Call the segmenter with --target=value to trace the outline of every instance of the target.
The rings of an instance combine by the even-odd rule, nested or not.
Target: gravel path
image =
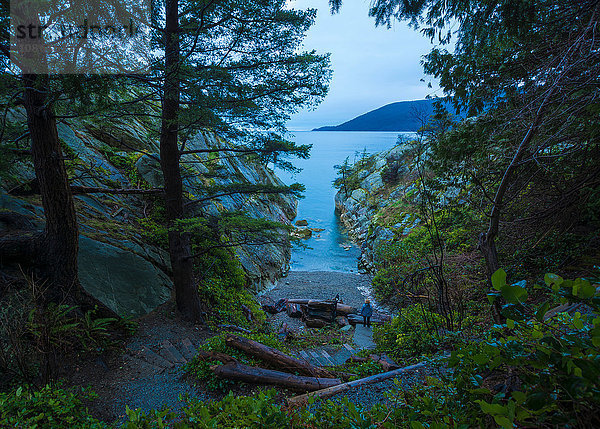
[[[109,422],[124,419],[126,405],[132,409],[139,408],[145,411],[167,407],[175,410],[183,406],[177,397],[187,394],[202,400],[211,399],[211,396],[182,378],[181,366],[162,372],[138,359],[132,359],[128,353],[118,353],[106,359],[90,359],[67,374],[67,384],[77,386],[90,386],[100,397],[88,405],[92,413],[97,417]],[[174,309],[174,304],[169,302],[153,312],[139,320],[139,326],[136,334],[127,340],[126,350],[136,350],[144,347],[156,350],[163,341],[168,340],[175,344],[183,338],[189,338],[197,345],[213,335],[210,331],[202,329],[179,318]]]
[[[405,373],[396,379],[398,384],[395,383],[394,379],[384,381],[368,385],[359,386],[329,398],[334,402],[341,403],[342,398],[347,397],[350,402],[367,410],[380,403],[390,408],[396,406],[395,396],[395,392],[409,388],[414,385],[422,382],[427,374],[427,369],[419,369]]]
[[[153,368],[127,358],[127,355],[118,355],[104,362],[98,359],[91,359],[87,364],[77,368],[71,373],[69,385],[91,385],[98,394],[100,399],[89,405],[92,412],[106,421],[123,420],[125,405],[146,410],[168,406],[177,410],[181,405],[177,396],[187,393],[202,400],[219,399],[219,395],[215,396],[192,385],[181,378],[181,373],[176,369],[159,373]],[[344,303],[360,308],[370,291],[371,279],[368,275],[334,272],[305,272],[295,271],[279,281],[275,287],[263,293],[261,299],[271,299],[275,301],[281,298],[333,299],[337,293]],[[189,337],[197,344],[214,334],[186,323],[178,318],[171,304],[169,304],[142,319],[137,334],[128,340],[127,349],[156,346],[166,339],[174,343],[183,338]],[[394,391],[395,385],[393,380],[356,388],[330,399],[339,401],[346,395],[353,403],[368,409],[378,402],[394,407],[393,401],[386,399],[386,392]],[[304,325],[299,320],[290,319],[285,312],[270,317],[270,322],[276,326],[285,321],[291,329]],[[423,376],[418,372],[410,372],[401,377],[401,386],[408,386],[418,382]],[[252,386],[252,391],[259,389],[259,386]]]

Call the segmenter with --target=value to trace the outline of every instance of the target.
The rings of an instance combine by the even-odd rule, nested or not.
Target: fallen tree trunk
[[[310,317],[305,317],[304,320],[306,327],[311,328],[321,328],[327,325],[329,323],[325,320],[317,317],[318,318]]]
[[[333,323],[335,319],[335,313],[332,311],[319,310],[315,310],[308,308],[304,313],[304,317],[306,318],[317,319],[322,319],[324,322],[329,323]]]
[[[307,299],[288,299],[288,301],[287,302],[291,304],[299,304],[306,305],[311,300]]]
[[[373,315],[372,317],[371,315],[370,323],[375,324],[383,324],[391,320],[391,317],[382,315]],[[347,316],[348,320],[351,325],[362,324],[363,324],[363,316],[356,314],[351,314]]]
[[[330,388],[343,382],[339,379],[310,377],[304,376],[298,376],[284,372],[248,366],[242,364],[230,363],[230,364],[211,367],[217,377],[224,378],[252,383],[262,383],[282,386],[290,389],[302,391],[313,391],[321,389]]]
[[[308,305],[310,302],[319,304],[317,303],[330,303],[334,301],[315,300],[307,299],[289,299],[286,301],[290,304],[304,305]],[[338,302],[336,308],[337,313],[346,315],[349,314],[356,313],[357,309],[349,305],[344,304]]]
[[[283,298],[277,301],[277,303],[273,304],[262,304],[262,310],[271,314],[276,314],[285,310],[286,308],[286,304],[287,300]]]
[[[335,375],[325,369],[311,365],[307,362],[294,358],[278,350],[249,339],[244,338],[233,335],[227,335],[226,340],[226,344],[241,351],[264,360],[272,365],[285,370],[296,371],[300,373],[317,377],[335,378]]]
[[[235,358],[226,354],[219,352],[203,350],[197,350],[195,353],[195,358],[204,361],[219,361],[225,364],[234,364],[238,362]]]
[[[389,379],[420,368],[424,367],[426,363],[422,362],[417,364],[391,371],[378,374],[361,379],[337,385],[319,390],[309,394],[305,394],[289,398],[287,401],[289,407],[295,407],[305,405],[307,404],[310,397],[325,399],[358,386],[376,383]]]
[[[337,311],[338,315],[345,315],[357,313],[357,309],[356,308],[349,305],[338,303],[337,304]]]

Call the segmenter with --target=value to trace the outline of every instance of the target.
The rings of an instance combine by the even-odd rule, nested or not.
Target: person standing
[[[362,307],[361,312],[362,317],[363,315],[363,322],[364,326],[370,327],[370,319],[372,315],[373,311],[369,299],[365,299],[365,303]]]

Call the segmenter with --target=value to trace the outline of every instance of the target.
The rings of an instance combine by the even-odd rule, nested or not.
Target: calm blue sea
[[[335,212],[334,198],[336,191],[333,187],[332,183],[336,175],[334,165],[342,163],[347,156],[352,162],[356,153],[365,150],[369,153],[379,152],[394,146],[400,133],[396,132],[316,132],[304,131],[294,133],[296,144],[312,144],[311,157],[307,160],[294,160],[294,164],[303,170],[293,176],[285,172],[278,171],[278,175],[288,184],[298,182],[306,185],[305,198],[299,201],[297,219],[307,219],[310,228],[322,228],[326,231],[313,234],[312,238],[303,241],[309,248],[294,248],[292,252],[291,269],[297,271],[337,271],[348,272],[357,270],[357,259],[360,254],[359,249],[352,245]],[[344,249],[350,245],[350,250]],[[408,135],[412,133],[401,133]]]

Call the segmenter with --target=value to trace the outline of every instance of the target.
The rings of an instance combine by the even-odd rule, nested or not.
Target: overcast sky
[[[431,47],[429,40],[403,22],[396,23],[393,28],[375,27],[373,18],[368,17],[369,0],[344,0],[340,13],[335,15],[330,14],[327,0],[289,0],[290,7],[299,9],[314,8],[318,10],[315,25],[311,28],[305,41],[305,50],[315,49],[320,53],[330,52],[333,72],[329,93],[323,102],[314,111],[303,111],[293,116],[288,124],[289,130],[306,130],[325,125],[337,125],[361,114],[395,101],[423,99],[429,94],[441,95],[435,82],[433,89],[426,86],[430,79],[422,72],[421,57],[429,51]]]

